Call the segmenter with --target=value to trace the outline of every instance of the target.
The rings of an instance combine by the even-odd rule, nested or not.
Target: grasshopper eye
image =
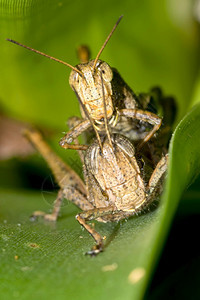
[[[111,68],[107,63],[103,62],[98,68],[100,72],[101,71],[102,72],[102,76],[105,81],[107,82],[111,82],[111,81],[113,77],[113,73]]]
[[[70,86],[73,86],[77,84],[78,82],[79,84],[79,75],[76,71],[72,70],[69,77],[69,82]]]

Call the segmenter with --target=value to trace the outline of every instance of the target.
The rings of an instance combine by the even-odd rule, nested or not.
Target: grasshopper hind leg
[[[41,216],[45,219],[49,221],[56,221],[58,217],[61,205],[64,198],[72,202],[76,205],[83,210],[93,209],[93,206],[87,201],[85,185],[78,175],[61,159],[57,156],[44,140],[41,134],[36,130],[26,130],[24,133],[27,138],[39,152],[50,168],[54,176],[54,177],[60,188],[56,200],[55,199],[53,210],[51,214],[47,214],[43,212],[39,211],[35,211],[31,217],[32,220],[36,219],[36,218]]]
[[[42,211],[34,211],[30,218],[32,220],[30,221],[34,221],[39,217],[43,217],[45,220],[50,221],[56,221],[58,217],[60,210],[61,205],[63,200],[63,191],[64,190],[60,189],[57,196],[56,200],[54,202],[53,210],[51,214],[48,214]]]

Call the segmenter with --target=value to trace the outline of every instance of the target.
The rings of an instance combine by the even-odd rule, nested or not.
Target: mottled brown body
[[[142,141],[142,145],[148,141],[160,127],[162,120],[153,112],[146,110],[149,103],[148,102],[150,98],[145,98],[137,97],[131,89],[122,78],[117,70],[111,67],[106,63],[100,60],[97,61],[95,69],[94,68],[94,60],[90,60],[89,62],[76,65],[75,68],[81,71],[82,75],[73,70],[71,72],[69,81],[70,85],[75,92],[80,104],[82,119],[79,119],[79,125],[74,127],[61,139],[60,144],[63,148],[70,148],[84,150],[86,145],[75,144],[77,146],[70,145],[78,136],[86,131],[91,130],[93,124],[101,136],[105,134],[105,123],[104,119],[106,107],[106,112],[109,126],[111,133],[119,133],[125,135],[132,141]],[[105,98],[105,109],[104,107],[104,97]]]
[[[86,151],[83,169],[84,173],[85,185],[77,174],[58,157],[45,142],[37,131],[27,131],[26,135],[32,143],[37,148],[49,165],[60,188],[54,207],[52,214],[48,214],[38,211],[34,213],[33,217],[42,216],[47,220],[54,221],[57,219],[61,204],[63,198],[67,198],[84,211],[76,216],[78,221],[92,236],[96,240],[96,244],[88,254],[95,255],[103,250],[103,239],[100,234],[93,229],[86,221],[96,219],[101,222],[119,221],[120,220],[141,212],[147,206],[159,195],[161,191],[163,178],[167,168],[167,155],[162,157],[150,176],[148,182],[145,181],[137,160],[135,156],[135,149],[128,139],[119,135],[111,135],[112,145],[106,136],[102,141],[103,151],[102,153],[98,142],[94,142]]]
[[[94,204],[97,207],[112,205],[116,210],[120,210],[132,212],[142,205],[143,201],[146,197],[145,192],[145,185],[140,173],[140,169],[136,161],[134,148],[130,142],[122,136],[116,135],[112,136],[113,148],[110,145],[107,139],[103,142],[103,154],[97,142],[95,142],[91,145],[86,153],[85,161],[85,165],[88,170],[96,180],[97,183],[107,196],[105,200],[103,201],[97,197]]]
[[[85,157],[85,176],[89,179],[87,183],[89,190],[88,200],[94,207],[99,208],[112,206],[115,213],[99,219],[98,220],[106,222],[111,221],[117,221],[126,217],[132,215],[141,211],[152,202],[161,191],[163,175],[165,173],[167,165],[167,156],[162,157],[155,169],[157,171],[152,170],[148,177],[147,182],[135,156],[135,149],[128,139],[123,136],[116,134],[112,135],[112,145],[110,145],[109,141],[106,137],[103,142],[103,153],[96,141],[87,149]]]

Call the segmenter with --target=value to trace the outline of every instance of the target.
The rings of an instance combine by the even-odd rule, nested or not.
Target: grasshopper
[[[76,173],[55,154],[44,140],[39,132],[35,130],[26,130],[26,136],[40,153],[49,165],[60,188],[57,198],[55,202],[52,214],[48,214],[38,211],[34,212],[33,217],[43,216],[47,220],[52,221],[56,221],[58,216],[63,197],[77,205],[83,211],[76,216],[77,221],[89,232],[96,242],[95,246],[87,253],[91,255],[95,255],[102,251],[104,247],[102,236],[92,227],[87,222],[95,219],[100,222],[118,221],[137,214],[141,212],[154,201],[161,192],[163,179],[167,168],[168,154],[162,157],[153,171],[150,176],[147,183],[135,155],[135,148],[128,138],[118,134],[112,134],[108,139],[108,136],[101,137],[101,146],[96,139],[85,152],[83,170],[85,184]]]
[[[84,156],[83,172],[85,185],[76,173],[71,169],[55,154],[45,142],[37,131],[27,131],[26,134],[28,138],[40,152],[50,167],[60,188],[54,207],[52,214],[46,214],[39,211],[34,213],[34,217],[43,215],[45,219],[56,221],[63,197],[70,200],[84,211],[80,213],[75,217],[81,225],[89,232],[96,242],[95,246],[87,253],[91,255],[96,255],[104,249],[103,239],[100,234],[86,222],[95,219],[101,222],[117,221],[135,215],[142,211],[154,201],[161,192],[162,188],[162,181],[167,168],[168,155],[167,154],[161,158],[150,176],[147,185],[144,173],[143,175],[135,154],[135,148],[131,142],[124,136],[117,134],[110,134],[108,127],[108,121],[106,107],[104,104],[105,135],[97,138],[87,149]],[[105,105],[104,91],[103,93],[103,101]]]
[[[122,15],[114,26],[94,60],[89,60],[89,56],[87,48],[82,48],[81,55],[81,63],[74,67],[67,63],[10,39],[7,40],[60,63],[64,64],[72,69],[69,79],[70,86],[74,91],[79,101],[81,111],[82,119],[72,119],[71,124],[74,120],[74,125],[70,131],[61,139],[60,144],[63,148],[67,148],[79,150],[86,150],[88,145],[70,144],[81,134],[93,128],[99,141],[100,139],[99,134],[105,134],[104,119],[104,112],[105,108],[109,127],[112,133],[119,133],[126,136],[132,141],[141,140],[141,142],[137,149],[141,148],[155,133],[161,127],[162,119],[152,112],[148,110],[149,97],[137,97],[131,89],[125,82],[115,68],[111,68],[107,63],[99,59],[102,52],[119,23],[122,17]],[[103,97],[106,99],[104,104]]]

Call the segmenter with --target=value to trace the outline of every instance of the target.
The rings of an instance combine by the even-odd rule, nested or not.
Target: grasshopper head
[[[82,72],[82,76],[72,69],[69,79],[70,86],[75,89],[81,101],[86,108],[88,112],[93,120],[101,120],[105,116],[104,108],[103,97],[101,75],[103,79],[104,92],[106,107],[107,117],[110,118],[113,114],[112,91],[111,82],[113,77],[113,73],[111,67],[105,62],[98,60],[95,69],[93,68],[94,60],[90,60],[88,63],[82,64],[77,65],[76,68]]]

